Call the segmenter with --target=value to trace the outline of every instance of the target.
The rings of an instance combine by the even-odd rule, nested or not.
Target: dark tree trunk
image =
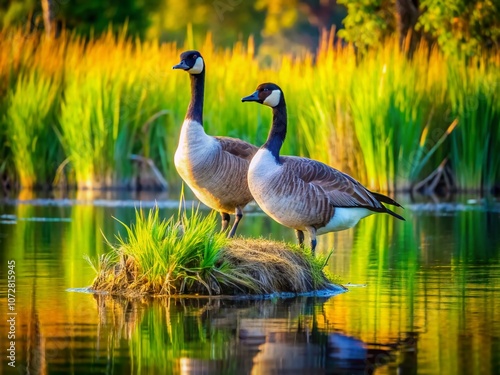
[[[53,25],[54,17],[53,12],[54,6],[53,1],[55,0],[41,0],[41,2],[43,13],[43,18],[45,30],[47,36],[52,36],[54,31],[54,23]]]
[[[416,33],[415,28],[418,18],[420,14],[419,9],[419,0],[396,0],[396,14],[397,26],[399,37],[400,45],[403,47],[405,42],[408,37],[410,38],[408,46],[408,52],[411,53],[416,45],[417,37]]]
[[[308,1],[303,1],[299,2],[299,7],[307,16],[308,20],[310,24],[315,26],[321,31],[330,29],[333,15],[337,7],[337,0],[320,0],[318,4],[315,5]]]

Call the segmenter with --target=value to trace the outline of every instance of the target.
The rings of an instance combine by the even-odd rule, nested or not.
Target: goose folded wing
[[[316,188],[322,190],[334,207],[363,207],[375,211],[385,211],[385,208],[380,203],[366,188],[353,178],[323,163],[310,159],[298,157],[281,157],[280,160],[283,165],[288,171],[287,173],[292,173],[305,182],[316,186]]]
[[[250,160],[254,156],[258,149],[257,147],[249,143],[236,138],[215,136],[217,137],[214,137],[220,144],[223,150],[231,154],[243,159]]]

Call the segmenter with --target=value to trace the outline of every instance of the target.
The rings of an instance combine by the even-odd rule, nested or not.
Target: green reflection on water
[[[18,282],[17,306],[19,313],[19,362],[26,364],[30,352],[39,353],[28,363],[46,367],[47,373],[89,372],[185,373],[233,373],[242,366],[248,372],[274,371],[280,358],[285,362],[296,356],[295,367],[334,368],[342,362],[331,356],[329,343],[335,333],[361,340],[367,348],[385,361],[383,366],[365,365],[382,374],[405,370],[414,373],[494,373],[500,366],[500,220],[499,214],[475,211],[441,214],[406,211],[406,223],[397,222],[385,214],[368,217],[352,230],[319,237],[319,252],[335,249],[329,264],[330,270],[348,282],[367,285],[363,287],[351,287],[349,292],[326,301],[295,299],[289,302],[268,301],[234,304],[219,300],[174,300],[150,302],[136,302],[99,298],[84,294],[68,293],[65,289],[89,286],[94,274],[83,258],[85,254],[95,257],[108,250],[102,234],[112,241],[121,228],[113,216],[125,222],[133,220],[134,208],[106,208],[87,205],[68,207],[42,207],[19,205],[0,207],[0,215],[10,214],[16,217],[15,224],[0,224],[1,306],[5,306],[5,266],[8,259],[16,258]],[[241,226],[241,235],[268,237],[293,241],[294,232],[259,214],[247,214]],[[0,319],[0,335],[4,335],[6,323]],[[61,221],[31,220],[37,218],[60,218]],[[175,212],[161,210],[168,217]]]
[[[323,306],[325,299],[300,297],[288,300],[276,300],[244,301],[213,299],[159,299],[143,304],[125,299],[100,296],[97,300],[102,327],[100,341],[107,337],[114,338],[105,342],[108,352],[114,352],[124,337],[129,343],[132,373],[197,374],[274,373],[278,372],[323,373],[325,368],[348,371],[355,374],[370,373],[370,369],[377,369],[382,364],[374,362],[374,355],[384,355],[388,362],[393,361],[395,357],[393,353],[400,348],[399,342],[381,343],[375,347],[338,332],[330,333],[318,325],[326,318]],[[349,355],[339,359],[339,351],[348,351]]]

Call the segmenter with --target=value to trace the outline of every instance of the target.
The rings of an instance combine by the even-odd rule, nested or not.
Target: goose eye
[[[197,57],[199,56],[195,55],[194,54],[193,59],[197,59]]]

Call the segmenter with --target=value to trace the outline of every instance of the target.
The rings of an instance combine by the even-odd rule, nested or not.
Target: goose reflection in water
[[[321,307],[327,299],[311,298],[293,298],[285,300],[234,300],[186,298],[168,298],[138,303],[125,299],[97,296],[100,319],[98,351],[112,353],[117,344],[113,342],[113,338],[127,341],[134,358],[130,363],[137,367],[133,372],[149,371],[153,370],[163,373],[200,374],[292,374],[370,374],[381,367],[395,365],[402,343],[369,343],[343,332],[331,332],[328,328],[332,324],[321,312]],[[120,353],[115,352],[114,363],[127,359],[117,357]],[[96,357],[103,357],[103,353],[96,353]]]

